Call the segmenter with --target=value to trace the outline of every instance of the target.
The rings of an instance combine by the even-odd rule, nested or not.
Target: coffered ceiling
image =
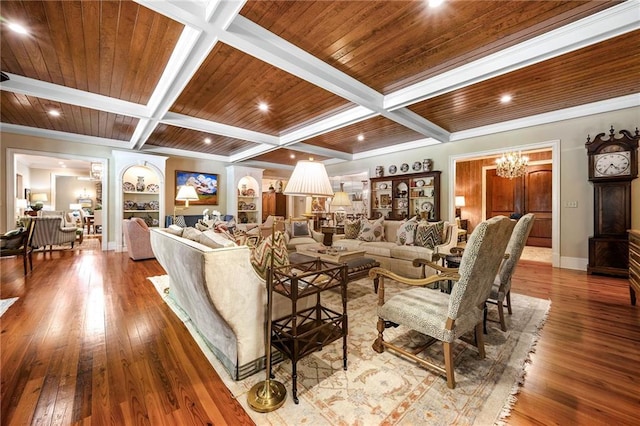
[[[310,157],[327,162],[344,161],[431,144],[452,143],[466,137],[640,104],[640,3],[636,1],[449,1],[434,9],[425,1],[204,1],[1,1],[1,69],[10,79],[1,83],[1,131],[64,139],[72,142],[202,158],[265,167],[291,167],[298,159]],[[10,30],[9,23],[22,24],[30,32],[25,36]],[[504,94],[513,97],[509,104],[499,101]],[[57,109],[59,117],[48,114]]]

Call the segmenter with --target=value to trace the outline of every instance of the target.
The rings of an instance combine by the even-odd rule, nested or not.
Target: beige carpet
[[[303,358],[298,364],[298,387],[299,405],[294,404],[291,394],[291,363],[286,361],[274,366],[273,371],[277,380],[283,382],[288,392],[286,403],[275,412],[265,414],[253,412],[247,405],[247,393],[252,386],[266,377],[262,372],[237,383],[232,380],[191,325],[189,320],[176,306],[164,290],[168,285],[168,277],[149,277],[165,300],[185,323],[203,351],[232,393],[258,425],[436,425],[455,424],[484,425],[496,423],[502,415],[506,415],[524,375],[524,368],[550,305],[550,301],[512,294],[513,315],[507,317],[508,333],[500,332],[498,323],[488,322],[489,334],[485,336],[487,357],[479,361],[475,348],[462,343],[456,345],[456,390],[447,388],[445,379],[389,352],[378,354],[370,348],[376,336],[376,320],[375,309],[377,297],[372,290],[371,280],[366,278],[349,283],[348,298],[349,331],[348,342],[348,371],[342,370],[342,340],[333,343],[322,350]],[[420,342],[423,336],[400,327],[384,332],[387,339]],[[323,303],[336,308],[340,302],[338,293],[324,292]],[[442,361],[441,345],[436,344],[427,355]],[[399,284],[387,279],[387,296],[399,291]]]
[[[10,306],[18,300],[18,297],[14,297],[12,298],[4,299],[0,299],[0,317],[8,310]]]

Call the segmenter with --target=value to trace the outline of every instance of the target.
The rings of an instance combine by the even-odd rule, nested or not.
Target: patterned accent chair
[[[513,231],[506,250],[507,258],[503,260],[499,271],[494,281],[489,298],[486,302],[497,305],[501,330],[506,331],[506,327],[503,308],[505,299],[508,313],[512,314],[510,295],[510,291],[512,276],[518,262],[521,256],[534,222],[534,214],[529,213],[521,217],[516,224]]]
[[[35,225],[35,221],[29,220],[27,225],[24,229],[13,231],[8,234],[0,236],[1,243],[0,246],[0,257],[13,256],[22,256],[23,258],[24,274],[27,275],[27,262],[29,263],[31,272],[33,268],[32,257],[32,249],[30,246],[30,241],[33,235],[33,230]]]
[[[53,245],[60,245],[70,243],[73,249],[76,238],[76,234],[77,228],[74,226],[67,226],[63,216],[50,216],[45,216],[32,218],[36,223],[31,244],[34,248],[43,247],[46,251],[46,246],[50,246],[50,250],[52,250]]]
[[[470,237],[462,257],[458,272],[442,267],[438,267],[443,273],[425,278],[412,279],[403,277],[382,268],[373,268],[368,275],[374,279],[379,279],[377,337],[372,347],[376,352],[381,353],[387,348],[412,360],[423,366],[445,374],[449,388],[455,388],[453,343],[457,339],[464,340],[463,335],[471,331],[475,331],[475,341],[467,342],[476,346],[481,358],[485,356],[482,326],[485,302],[488,298],[515,223],[506,217],[500,216],[485,221],[478,225]],[[386,327],[403,325],[442,342],[444,350],[444,368],[392,343],[384,341],[383,334]],[[413,287],[385,300],[384,281],[385,277]],[[450,295],[424,287],[444,278],[457,281]]]
[[[129,257],[134,260],[150,259],[155,258],[151,245],[150,238],[150,231],[147,225],[143,219],[138,217],[133,217],[132,219],[123,219],[123,234]]]

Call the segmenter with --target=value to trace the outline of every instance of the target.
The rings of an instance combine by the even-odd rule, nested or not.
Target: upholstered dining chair
[[[377,313],[378,317],[377,328],[378,336],[372,346],[376,352],[381,353],[387,348],[441,374],[446,375],[448,388],[455,388],[453,349],[454,340],[460,339],[475,345],[481,358],[485,356],[482,326],[484,305],[489,295],[515,223],[502,215],[486,220],[475,228],[468,241],[457,273],[442,267],[439,275],[416,279],[405,278],[385,269],[373,268],[370,272],[370,277],[379,280]],[[442,341],[444,350],[444,368],[390,342],[385,341],[383,335],[386,327],[401,325],[433,338],[433,342]],[[389,278],[413,287],[385,300],[384,279]],[[445,278],[457,281],[450,295],[424,287]],[[463,337],[468,332],[475,332],[475,343]]]
[[[0,248],[0,257],[15,256],[22,256],[23,260],[24,274],[27,275],[27,263],[29,263],[29,270],[33,271],[32,254],[32,248],[30,244],[36,222],[34,220],[30,220],[27,226],[20,231],[0,236],[1,241]]]
[[[504,314],[504,305],[505,299],[507,308],[509,314],[512,314],[510,295],[510,290],[512,277],[523,251],[528,237],[533,226],[535,215],[530,212],[520,218],[516,224],[511,235],[506,251],[506,255],[495,278],[487,303],[497,305],[501,330],[507,331]]]

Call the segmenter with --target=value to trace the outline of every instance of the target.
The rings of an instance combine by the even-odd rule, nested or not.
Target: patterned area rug
[[[0,299],[0,317],[8,310],[10,306],[18,300],[18,296],[13,298],[5,299]]]
[[[456,389],[449,389],[444,378],[389,352],[378,354],[370,348],[376,336],[376,311],[377,295],[373,293],[371,279],[365,278],[349,283],[348,296],[349,333],[348,340],[348,371],[342,370],[342,339],[298,361],[298,396],[301,402],[296,406],[291,396],[291,362],[286,361],[274,366],[273,371],[277,380],[284,384],[288,393],[286,402],[280,409],[266,414],[254,412],[247,406],[247,393],[255,383],[265,379],[264,371],[237,383],[232,380],[184,315],[165,291],[168,286],[168,276],[149,278],[165,300],[185,323],[203,351],[232,393],[258,425],[403,425],[494,424],[508,414],[524,375],[529,353],[533,351],[539,330],[542,326],[550,305],[550,301],[512,294],[513,315],[507,315],[507,333],[500,331],[499,324],[489,321],[485,339],[486,359],[480,360],[474,347],[461,342],[456,344],[455,364]],[[385,331],[385,339],[418,345],[425,337],[402,327]],[[339,294],[328,291],[323,294],[323,303],[335,309],[341,306]],[[442,364],[442,344],[435,344],[425,354]],[[400,284],[387,279],[385,285],[387,298],[400,291]],[[495,309],[490,308],[489,318],[496,317]]]

